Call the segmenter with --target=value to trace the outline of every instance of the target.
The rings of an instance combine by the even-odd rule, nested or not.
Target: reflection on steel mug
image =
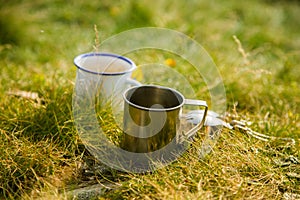
[[[191,132],[197,132],[204,124],[208,108],[206,102],[201,100],[195,100],[185,99],[183,95],[177,91],[171,88],[153,85],[144,85],[142,86],[136,86],[128,89],[123,93],[124,103],[123,131],[124,133],[123,141],[121,143],[121,148],[129,152],[142,153],[147,153],[156,151],[161,149],[176,139],[176,144],[180,144],[183,140],[182,140],[185,135],[191,135]],[[204,107],[203,117],[201,116],[202,121],[182,135],[180,125],[182,113],[182,109],[184,105],[191,105]]]
[[[74,59],[74,63],[77,68],[77,74],[76,81],[80,83],[76,85],[81,88],[75,90],[78,92],[85,90],[89,91],[91,99],[96,95],[100,95],[102,96],[97,100],[101,100],[102,104],[108,103],[113,100],[117,103],[122,102],[122,94],[128,85],[140,85],[140,83],[130,78],[132,72],[136,69],[136,65],[130,59],[120,55],[109,53],[88,53],[79,55]]]

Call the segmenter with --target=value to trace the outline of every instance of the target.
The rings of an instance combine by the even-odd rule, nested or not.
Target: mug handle
[[[208,111],[208,107],[206,101],[201,100],[185,99],[184,105],[186,105],[201,106],[205,108],[202,118],[201,122],[199,123],[191,129],[186,133],[184,135],[185,139],[188,139],[195,134],[195,132],[202,128],[205,122],[206,116]]]
[[[142,85],[139,81],[129,78],[127,78],[126,81],[127,84],[135,86],[141,86]]]

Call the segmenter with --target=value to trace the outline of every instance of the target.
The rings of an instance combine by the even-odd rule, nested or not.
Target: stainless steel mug
[[[176,139],[176,145],[184,141],[184,137],[199,130],[203,126],[208,108],[206,101],[185,99],[181,93],[171,88],[153,85],[143,85],[130,88],[123,93],[124,103],[123,129],[124,133],[121,148],[127,151],[138,153],[147,153],[156,151],[161,149]],[[182,109],[184,105],[191,105],[204,107],[203,117],[201,115],[202,121],[191,129],[182,134],[181,127],[181,123]]]

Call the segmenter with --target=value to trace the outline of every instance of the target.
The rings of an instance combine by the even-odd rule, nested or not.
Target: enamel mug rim
[[[112,53],[102,52],[89,52],[91,53],[87,53],[81,54],[75,57],[73,62],[76,67],[81,70],[92,74],[99,75],[105,75],[110,76],[121,75],[125,74],[130,73],[136,69],[136,65],[135,64],[131,59],[127,58],[127,57]],[[126,70],[118,72],[99,72],[90,70],[80,65],[79,61],[85,58],[92,57],[94,56],[101,57],[111,57],[113,58],[122,60],[130,65],[131,67]]]

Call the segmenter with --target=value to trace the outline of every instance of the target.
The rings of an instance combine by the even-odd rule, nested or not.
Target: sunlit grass
[[[151,173],[141,174],[122,173],[114,170],[98,175],[95,182],[105,180],[118,185],[118,189],[106,191],[103,198],[149,199],[281,199],[285,193],[300,194],[299,181],[299,169],[300,149],[299,145],[300,125],[300,81],[299,32],[300,4],[296,1],[190,1],[179,1],[173,2],[166,0],[153,3],[152,1],[128,1],[122,2],[106,1],[68,1],[41,1],[2,1],[0,8],[0,182],[0,198],[14,199],[19,198],[31,199],[37,197],[49,199],[67,199],[66,190],[84,182],[80,167],[87,153],[77,133],[72,116],[72,96],[76,73],[72,60],[76,55],[93,50],[94,40],[94,24],[98,27],[100,41],[121,31],[136,27],[151,26],[170,28],[184,33],[197,41],[210,53],[219,69],[226,89],[228,112],[237,114],[242,118],[252,122],[251,128],[261,133],[272,136],[295,138],[296,144],[274,141],[264,142],[256,139],[242,132],[224,129],[212,153],[203,159],[199,159],[198,150],[201,146],[201,139],[197,140],[185,154],[171,165]],[[189,93],[191,98],[209,99],[209,94],[202,79],[193,73],[193,67],[175,55],[161,51],[146,50],[138,52],[132,52],[127,55],[138,64],[155,62],[171,68],[173,74],[182,73],[193,87],[196,93]],[[98,120],[103,126],[109,139],[117,144],[121,133],[109,111],[100,114]],[[184,85],[166,75],[156,76],[159,81],[180,90]],[[13,94],[14,90],[39,94],[37,99],[29,99]],[[143,74],[136,73],[136,79],[144,80]],[[176,62],[170,64],[170,59]]]

